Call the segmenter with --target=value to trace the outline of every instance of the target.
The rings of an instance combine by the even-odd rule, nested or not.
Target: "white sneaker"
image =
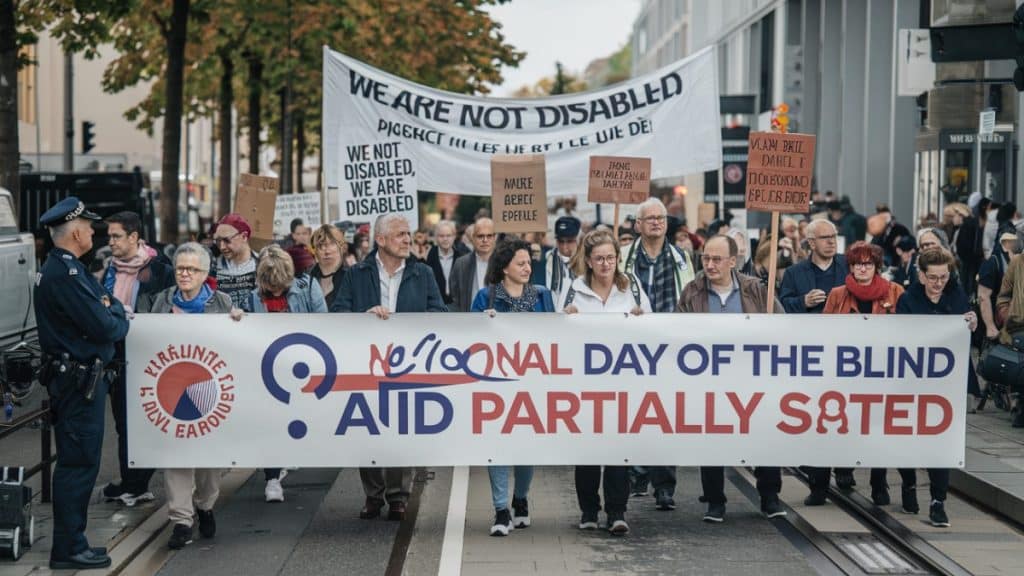
[[[284,502],[284,495],[283,488],[279,479],[271,479],[266,482],[265,491],[265,502]]]
[[[132,507],[141,502],[146,502],[155,500],[153,493],[148,491],[137,495],[126,493],[121,494],[117,499],[118,500],[128,507]]]

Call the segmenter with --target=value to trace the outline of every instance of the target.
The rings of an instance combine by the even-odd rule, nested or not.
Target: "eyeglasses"
[[[950,274],[942,275],[937,275],[925,274],[926,280],[931,283],[944,283],[948,281],[950,277]]]
[[[701,261],[706,264],[711,263],[718,265],[726,259],[721,256],[713,256],[705,254],[701,256]]]
[[[474,238],[478,240],[492,240],[497,236],[493,233],[489,234],[474,234]]]
[[[813,240],[817,239],[827,241],[835,241],[837,237],[836,233],[831,235],[824,235],[813,237],[808,237],[807,240]]]
[[[868,261],[869,262],[858,262],[851,264],[855,268],[872,268],[876,265],[872,262]]]
[[[600,265],[613,264],[617,263],[617,256],[611,255],[613,256],[592,256],[591,258],[592,262]]]
[[[666,221],[667,217],[664,215],[658,215],[654,216],[649,216],[637,219],[642,222],[644,222],[649,224],[662,223]]]
[[[230,243],[233,239],[241,234],[241,232],[237,232],[231,236],[223,237],[214,237],[213,239],[216,244],[226,244]]]
[[[184,275],[193,276],[198,274],[207,272],[207,270],[199,268],[193,267],[181,266],[179,267],[175,267],[176,274],[180,275]]]

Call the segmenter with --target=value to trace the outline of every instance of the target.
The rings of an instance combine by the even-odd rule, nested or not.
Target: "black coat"
[[[346,273],[346,269],[341,265],[332,276],[332,291],[323,295],[328,308],[330,309],[341,285],[344,277]],[[318,263],[310,270],[309,274],[314,280],[318,281],[323,278],[323,274]]]
[[[426,259],[426,263],[432,270],[440,293],[445,304],[448,305],[452,303],[452,298],[450,294],[448,283],[445,278],[439,255],[439,248],[435,245],[429,251]],[[462,242],[455,242],[453,246],[454,256],[452,264],[454,270],[454,260],[465,254],[469,253],[470,250]]]
[[[376,250],[373,250],[364,260],[353,267],[345,274],[329,308],[330,312],[366,312],[381,303],[379,270],[377,265]],[[390,312],[444,312],[448,310],[444,304],[430,268],[411,256],[406,261],[405,267],[399,289],[396,309]]]

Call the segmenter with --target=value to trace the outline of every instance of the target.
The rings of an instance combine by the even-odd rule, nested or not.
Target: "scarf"
[[[104,279],[104,287],[127,308],[133,308],[138,288],[138,275],[141,269],[150,261],[151,257],[144,242],[140,241],[138,249],[135,256],[129,259],[112,258],[108,271]]]
[[[635,268],[637,277],[645,286],[653,311],[657,313],[672,312],[676,305],[677,300],[675,290],[675,262],[667,239],[663,245],[661,253],[653,260],[645,253],[642,243],[638,243]],[[651,268],[653,268],[653,281],[649,286],[647,283],[651,276]]]
[[[282,293],[281,295],[276,297],[269,295],[261,295],[260,297],[268,313],[274,313],[287,312],[288,310],[287,293]]]
[[[539,299],[539,293],[532,284],[527,284],[523,289],[522,295],[518,298],[510,296],[501,282],[494,286],[494,296],[495,302],[502,302],[508,307],[507,312],[533,312]],[[494,309],[498,309],[496,305]]]
[[[206,303],[213,295],[214,293],[205,282],[201,288],[199,293],[193,300],[185,300],[179,288],[175,290],[173,296],[173,303],[176,309],[184,313],[195,314],[204,312]]]
[[[857,284],[852,273],[846,276],[845,285],[848,291],[860,302],[874,302],[883,298],[889,293],[889,282],[877,274],[874,275],[870,284],[866,285]]]

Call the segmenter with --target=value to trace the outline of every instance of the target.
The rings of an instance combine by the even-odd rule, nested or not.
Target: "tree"
[[[531,86],[527,85],[522,86],[512,94],[517,98],[533,98],[586,91],[588,87],[585,82],[574,75],[566,72],[560,62],[556,62],[556,72],[554,76],[544,77]]]

